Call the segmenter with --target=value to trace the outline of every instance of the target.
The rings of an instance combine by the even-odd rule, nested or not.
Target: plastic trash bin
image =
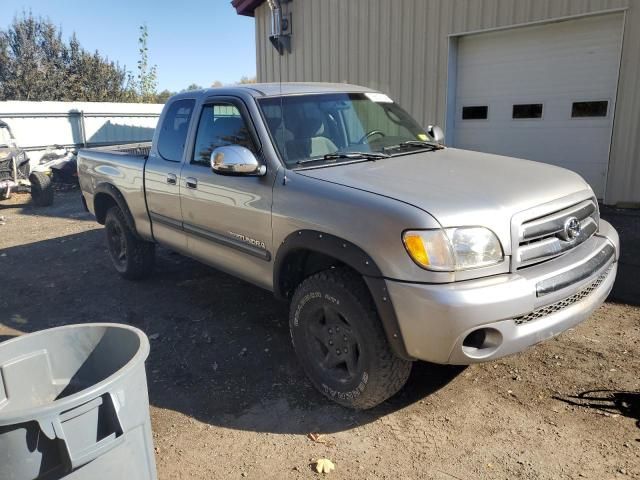
[[[59,327],[22,336],[0,343],[0,480],[110,479],[155,480],[156,472],[144,363],[149,353],[149,342],[145,334],[136,328],[118,324],[86,324]]]

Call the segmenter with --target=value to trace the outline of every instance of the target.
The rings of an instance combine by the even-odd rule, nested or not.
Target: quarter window
[[[163,159],[174,162],[180,162],[184,149],[189,125],[195,102],[196,100],[188,99],[174,101],[169,107],[162,124],[159,137],[158,148],[159,153]]]
[[[488,106],[464,106],[462,109],[462,120],[482,120],[488,118]]]
[[[232,145],[240,145],[256,153],[256,149],[246,122],[235,105],[224,103],[204,105],[200,118],[193,156],[192,163],[210,166],[210,155],[217,147]]]
[[[583,102],[574,102],[572,105],[572,118],[601,117],[606,117],[608,110],[608,101],[587,101]]]
[[[543,104],[518,104],[513,106],[512,117],[514,119],[538,119],[542,118],[543,108]]]

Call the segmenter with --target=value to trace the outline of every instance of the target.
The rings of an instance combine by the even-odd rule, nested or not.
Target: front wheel
[[[122,277],[131,280],[137,280],[145,278],[152,273],[155,261],[155,246],[153,243],[144,241],[137,238],[129,226],[122,211],[119,207],[115,206],[109,209],[106,215],[105,222],[106,236],[109,253],[115,268]]]
[[[374,407],[398,392],[406,382],[411,370],[412,363],[395,356],[388,343],[371,296],[361,277],[349,269],[339,268],[321,272],[306,279],[298,287],[292,300],[290,315],[290,329],[294,348],[306,374],[317,389],[330,399],[344,406],[356,409],[366,409]]]

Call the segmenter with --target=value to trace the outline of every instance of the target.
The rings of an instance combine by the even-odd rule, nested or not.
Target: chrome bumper
[[[556,259],[509,274],[448,284],[418,284],[387,281],[387,287],[395,309],[407,353],[416,358],[437,363],[466,364],[488,361],[521,351],[530,346],[555,336],[588,318],[606,299],[615,281],[619,251],[619,241],[617,233],[610,224],[601,220],[599,232],[570,252]]]

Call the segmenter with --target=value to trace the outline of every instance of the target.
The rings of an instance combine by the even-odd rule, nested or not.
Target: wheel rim
[[[315,366],[326,376],[339,383],[349,383],[358,377],[362,371],[362,353],[360,337],[344,316],[336,309],[329,305],[325,305],[316,310],[307,324],[307,338],[309,350]]]
[[[110,252],[115,263],[119,266],[123,266],[126,264],[127,256],[126,241],[124,233],[118,224],[110,224],[107,230],[107,235]]]

